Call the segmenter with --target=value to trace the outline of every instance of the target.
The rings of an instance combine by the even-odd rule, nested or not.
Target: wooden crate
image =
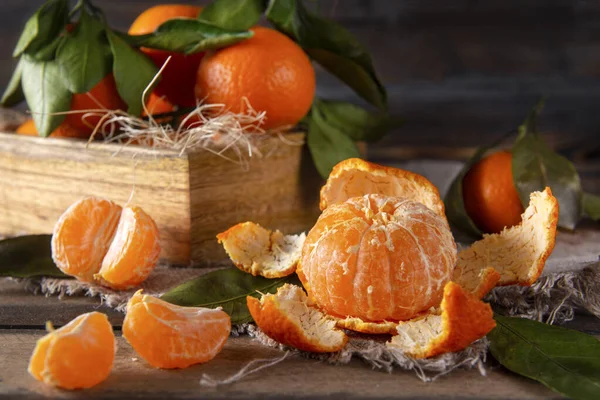
[[[287,232],[294,232],[309,229],[318,216],[318,191],[320,182],[302,146],[286,144],[278,137],[268,138],[257,145],[264,157],[251,156],[246,170],[239,165],[206,151],[189,151],[182,155],[174,151],[124,147],[116,144],[94,143],[87,146],[85,142],[71,140],[33,137],[0,133],[0,235],[18,235],[30,233],[50,233],[57,219],[68,206],[81,197],[91,195],[109,198],[124,205],[133,193],[132,202],[139,204],[155,219],[161,232],[162,258],[174,264],[208,264],[225,259],[225,253],[215,239],[216,234],[239,222],[249,220]],[[287,135],[289,140],[302,142],[305,134],[296,133]],[[233,152],[229,151],[224,155],[234,157]]]

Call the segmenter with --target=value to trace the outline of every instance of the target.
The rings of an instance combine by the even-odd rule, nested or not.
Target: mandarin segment
[[[517,284],[528,286],[533,284],[541,274],[547,259],[553,250],[555,242],[559,208],[558,201],[552,194],[550,188],[546,188],[543,192],[533,192],[530,196],[530,201],[529,205],[523,214],[521,223],[513,227],[504,229],[501,233],[486,235],[470,247],[460,252],[453,279],[467,289],[474,292],[480,286],[479,292],[483,292],[485,288],[492,289],[485,282],[489,277],[489,267],[493,268],[499,276],[498,285],[505,285]]]
[[[483,337],[495,327],[492,310],[489,304],[484,303],[454,282],[449,282],[444,289],[444,295],[441,305],[441,314],[431,313],[411,321],[398,323],[397,333],[387,345],[391,348],[399,349],[410,356],[416,358],[429,358],[443,353],[460,351],[468,346],[476,340]]]
[[[421,175],[397,168],[388,167],[372,163],[356,158],[350,158],[339,163],[334,167],[320,193],[320,209],[324,210],[331,205],[342,203],[350,198],[362,196],[368,194],[378,194],[406,198],[423,204],[445,219],[444,204],[437,189],[431,182]]]
[[[284,277],[294,273],[301,256],[302,247],[307,236],[303,233],[298,235],[285,235],[279,231],[270,231],[253,222],[245,222],[236,225],[217,235],[217,239],[223,246],[231,260],[239,269],[255,276],[259,275],[268,278],[275,278]]]
[[[422,204],[403,198],[373,194],[349,199],[343,203],[335,204],[326,208],[308,235],[302,253],[302,259],[297,272],[312,300],[327,314],[344,319],[348,316],[359,318],[365,322],[399,321],[409,319],[423,311],[438,305],[441,300],[444,286],[450,280],[456,261],[456,246],[446,220]]]
[[[270,294],[262,295],[260,299],[250,296],[246,297],[248,308],[257,325],[267,336],[280,343],[305,351],[322,353],[339,351],[346,345],[348,338],[343,331],[336,329],[334,320],[325,315],[311,305],[307,296],[301,288],[294,285],[286,284],[277,289],[277,294]]]
[[[91,387],[105,380],[109,375],[114,362],[115,352],[115,340],[112,328],[106,315],[98,312],[92,312],[79,316],[60,329],[54,330],[50,327],[50,332],[38,341],[30,360],[28,371],[34,378],[48,384],[66,389],[78,389]]]
[[[94,275],[95,279],[105,285],[115,289],[127,289],[137,286],[145,280],[155,267],[159,258],[161,250],[159,239],[159,232],[157,226],[150,216],[137,206],[126,206],[122,212],[116,232],[106,254],[103,259],[100,271]]]
[[[223,310],[197,307],[183,307],[174,305],[154,297],[145,295],[140,290],[128,301],[127,312],[123,325],[123,335],[139,355],[151,365],[158,368],[170,369],[177,368],[185,368],[194,364],[207,362],[214,358],[222,349],[226,342],[231,330],[231,323],[230,318]]]
[[[110,200],[94,197],[86,197],[72,204],[61,216],[55,225],[51,243],[53,260],[59,269],[68,275],[73,276],[82,281],[93,282],[93,275],[99,271],[114,235],[121,215],[121,207]]]

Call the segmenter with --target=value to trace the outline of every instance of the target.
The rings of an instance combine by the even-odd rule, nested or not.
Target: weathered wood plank
[[[118,334],[118,348],[115,365],[111,376],[104,382],[84,392],[67,392],[48,387],[29,376],[26,371],[28,360],[38,338],[42,336],[42,331],[12,331],[0,330],[0,395],[13,399],[52,398],[72,398],[76,394],[90,399],[101,398],[167,398],[172,399],[195,398],[217,399],[226,398],[244,399],[261,398],[296,399],[312,399],[334,397],[353,399],[383,399],[388,398],[411,399],[417,398],[462,399],[557,399],[561,397],[533,381],[517,376],[491,364],[486,377],[481,376],[476,370],[465,371],[459,370],[432,383],[423,383],[411,372],[397,371],[390,374],[373,370],[358,359],[345,366],[334,366],[313,360],[291,356],[276,366],[251,375],[236,383],[215,388],[201,387],[199,381],[204,373],[216,379],[223,379],[233,374],[249,361],[257,359],[274,359],[284,355],[280,351],[264,347],[249,338],[230,338],[223,351],[211,362],[181,370],[160,370],[148,366]]]

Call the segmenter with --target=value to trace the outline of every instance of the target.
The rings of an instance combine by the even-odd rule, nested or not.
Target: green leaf
[[[488,334],[491,353],[503,366],[516,373],[540,382],[549,388],[563,395],[574,399],[593,400],[600,398],[600,341],[594,337],[583,333],[526,319],[505,317],[496,315],[497,327]]]
[[[142,99],[143,92],[154,77],[158,70],[150,60],[137,50],[131,47],[123,40],[118,36],[108,30],[107,35],[113,55],[113,71],[118,91],[120,96],[128,105],[128,113],[137,116],[141,114],[145,99]]]
[[[233,267],[208,273],[184,283],[162,295],[161,299],[176,305],[213,308],[222,307],[225,312],[230,315],[232,324],[251,323],[252,319],[247,307],[246,302],[246,296],[260,297],[260,293],[275,293],[278,288],[286,283],[301,285],[298,280],[297,276],[293,274],[287,277],[275,279],[269,279],[258,276],[254,276]]]
[[[335,22],[325,19],[306,10],[301,1],[293,0],[271,0],[266,12],[267,19],[280,30],[296,40],[309,56],[319,63],[328,71],[343,81],[365,100],[381,109],[386,108],[387,102],[386,90],[377,77],[370,55],[351,33]]]
[[[86,93],[111,72],[112,64],[112,58],[105,34],[106,30],[101,21],[82,9],[79,22],[72,33],[67,34],[57,50],[56,58],[61,68],[61,73],[65,80],[66,87],[73,93]]]
[[[208,22],[225,29],[238,30],[247,30],[256,24],[259,20],[265,8],[263,0],[215,0],[202,10],[197,19]]]
[[[37,62],[32,60],[27,56],[23,56],[22,88],[28,105],[32,113],[32,117],[38,130],[39,135],[45,137],[51,134],[60,124],[64,119],[66,115],[56,115],[55,113],[69,111],[72,95],[64,85],[64,81],[60,73],[58,64],[54,61]]]
[[[37,61],[48,61],[56,59],[56,52],[62,43],[67,37],[63,35],[57,37],[52,41],[47,44],[41,48],[34,54],[28,55],[33,59]]]
[[[152,34],[136,36],[128,36],[127,42],[134,45],[175,52],[180,52],[188,54],[229,46],[253,36],[253,32],[244,30],[241,31],[224,29],[200,20],[178,18],[168,20],[157,28]]]
[[[381,139],[389,130],[393,125],[400,125],[395,121],[386,113],[378,111],[374,112],[370,112],[363,108],[350,103],[335,101],[318,100],[320,111],[325,120],[331,125],[344,133],[355,141],[363,141],[374,142]]]
[[[49,0],[26,22],[25,27],[18,41],[13,53],[13,57],[18,57],[24,53],[34,55],[37,51],[56,38],[56,37],[65,27],[68,20],[69,4],[69,0]]]
[[[40,276],[47,276],[67,278],[69,277],[57,268],[53,261],[51,251],[51,235],[30,235],[0,240],[0,277],[5,277],[26,278]]]
[[[512,148],[512,164],[513,180],[522,203],[526,207],[529,202],[530,193],[543,190],[546,186],[550,187],[559,204],[559,226],[573,230],[581,215],[582,195],[582,190],[579,176],[572,163],[566,158],[553,151],[543,140],[536,130],[535,122],[544,102],[540,102],[530,113],[524,123],[519,128],[519,134]]]
[[[600,221],[600,196],[594,195],[590,193],[583,193],[583,209],[586,215],[590,218],[596,221]]]
[[[489,145],[480,147],[468,161],[464,165],[462,169],[454,179],[446,195],[444,200],[446,211],[446,215],[450,223],[461,231],[469,235],[476,237],[480,237],[482,233],[477,227],[471,218],[469,217],[465,208],[463,194],[463,182],[464,178],[471,168],[485,156],[488,151],[496,147],[513,133],[510,132],[505,134]]]
[[[11,107],[20,103],[24,100],[24,95],[21,82],[22,79],[23,61],[24,60],[20,59],[6,88],[2,96],[0,103],[3,107]]]
[[[316,101],[313,105],[308,123],[307,143],[316,167],[319,173],[323,178],[327,178],[333,167],[338,163],[348,158],[361,157],[356,145],[352,139],[339,129],[326,120],[320,108],[320,103]]]

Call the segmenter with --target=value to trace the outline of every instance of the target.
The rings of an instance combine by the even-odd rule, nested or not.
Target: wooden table
[[[535,382],[508,372],[492,360],[487,361],[487,376],[483,377],[475,370],[460,370],[430,383],[423,383],[411,372],[397,370],[392,373],[373,370],[358,359],[345,366],[333,366],[291,355],[280,364],[246,377],[237,383],[211,388],[202,387],[198,382],[205,373],[216,379],[223,379],[235,373],[250,360],[261,358],[271,359],[281,357],[282,353],[278,350],[266,348],[247,337],[231,338],[222,352],[208,364],[194,366],[184,370],[160,370],[151,367],[138,357],[122,337],[119,331],[124,315],[99,304],[96,299],[81,297],[64,298],[37,296],[26,291],[21,283],[0,279],[0,398],[22,399],[45,398],[166,398],[174,399],[195,398],[231,398],[235,399],[268,398],[310,399],[330,397],[360,399],[400,398],[405,399],[422,398],[473,399],[478,398],[544,399],[561,397]],[[51,320],[57,325],[65,324],[79,314],[93,310],[105,312],[116,330],[118,349],[115,366],[111,375],[106,381],[91,389],[73,392],[58,390],[34,380],[26,371],[29,359],[37,339],[43,335],[45,320]],[[570,326],[594,334],[600,334],[600,322],[597,318],[580,316]]]

